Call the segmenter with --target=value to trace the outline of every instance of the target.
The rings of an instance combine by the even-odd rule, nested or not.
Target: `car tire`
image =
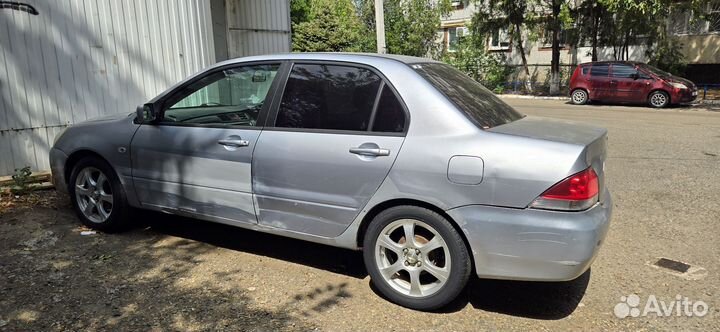
[[[82,159],[74,165],[68,184],[68,190],[74,209],[81,221],[85,226],[105,232],[116,232],[126,229],[129,224],[129,207],[123,187],[111,166],[99,157],[90,156]]]
[[[589,100],[588,92],[582,89],[576,89],[572,91],[571,96],[571,101],[573,104],[580,105],[588,104]]]
[[[383,211],[373,218],[363,239],[363,256],[366,267],[376,289],[390,301],[405,307],[418,310],[434,310],[445,306],[457,297],[464,288],[470,277],[472,264],[468,250],[462,237],[449,221],[438,213],[425,208],[414,206],[396,206]],[[413,238],[411,242],[405,241],[406,238]]]
[[[668,94],[666,92],[657,90],[659,91],[653,91],[648,97],[648,103],[651,107],[656,108],[663,108],[669,105],[670,103],[670,98]]]

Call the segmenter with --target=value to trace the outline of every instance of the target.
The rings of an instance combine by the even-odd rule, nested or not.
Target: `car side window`
[[[607,77],[609,72],[609,65],[607,64],[596,64],[592,66],[591,71],[591,76],[602,76]]]
[[[377,132],[403,132],[405,125],[405,113],[402,105],[390,87],[386,85],[383,85],[383,89],[381,93],[376,112],[372,127],[372,131]]]
[[[280,64],[262,64],[230,68],[211,73],[187,86],[165,102],[166,109],[160,122],[166,124],[224,125],[255,126],[260,112],[279,68]]]
[[[633,75],[637,73],[637,71],[633,66],[624,64],[613,64],[612,66],[612,70],[611,77],[618,78],[633,78]]]
[[[288,78],[275,123],[275,127],[315,129],[364,131],[368,130],[371,114],[381,81],[380,77],[368,69],[359,67],[336,65],[314,64],[295,64]]]

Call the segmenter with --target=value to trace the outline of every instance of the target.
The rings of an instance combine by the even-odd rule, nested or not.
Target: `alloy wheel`
[[[586,102],[587,98],[587,94],[585,91],[581,90],[575,90],[572,95],[572,99],[573,103],[578,104],[583,104]]]
[[[664,107],[667,102],[667,96],[662,93],[654,93],[650,98],[650,103],[655,107]]]
[[[375,259],[382,278],[396,291],[409,297],[426,297],[437,293],[446,283],[450,275],[451,267],[451,258],[447,243],[437,231],[427,224],[421,221],[413,219],[400,219],[388,224],[382,231],[376,240]]]
[[[113,207],[113,197],[111,184],[106,175],[98,169],[93,167],[86,167],[78,173],[75,183],[75,195],[78,206],[80,210],[87,219],[95,223],[103,223],[110,217]]]

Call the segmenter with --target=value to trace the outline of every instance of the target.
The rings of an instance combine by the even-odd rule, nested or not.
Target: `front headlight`
[[[680,89],[688,89],[688,88],[685,84],[681,83],[673,82],[668,83],[675,88]]]

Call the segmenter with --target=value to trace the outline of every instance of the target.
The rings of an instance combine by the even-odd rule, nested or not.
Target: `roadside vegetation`
[[[671,0],[586,0],[577,2],[569,0],[464,0],[465,5],[474,4],[477,9],[468,27],[471,33],[458,39],[457,51],[449,52],[444,46],[440,23],[441,17],[448,17],[453,9],[450,0],[384,0],[384,7],[387,53],[431,57],[453,65],[496,92],[502,92],[510,74],[515,71],[515,67],[508,65],[504,54],[485,52],[488,38],[499,29],[507,29],[512,48],[522,55],[520,69],[524,77],[523,90],[532,93],[535,89],[526,56],[532,51],[527,46],[527,42],[543,38],[551,45],[552,57],[546,93],[559,94],[562,81],[568,79],[569,70],[560,64],[561,37],[567,46],[590,46],[593,61],[597,60],[599,48],[611,47],[615,60],[631,60],[629,49],[630,45],[645,45],[650,64],[672,73],[683,75],[686,61],[681,51],[683,45],[668,33],[667,22],[672,12],[678,10],[692,10],[700,15],[694,15],[694,20],[708,19],[706,0],[675,1]],[[292,39],[294,52],[375,52],[374,0],[291,0]]]

